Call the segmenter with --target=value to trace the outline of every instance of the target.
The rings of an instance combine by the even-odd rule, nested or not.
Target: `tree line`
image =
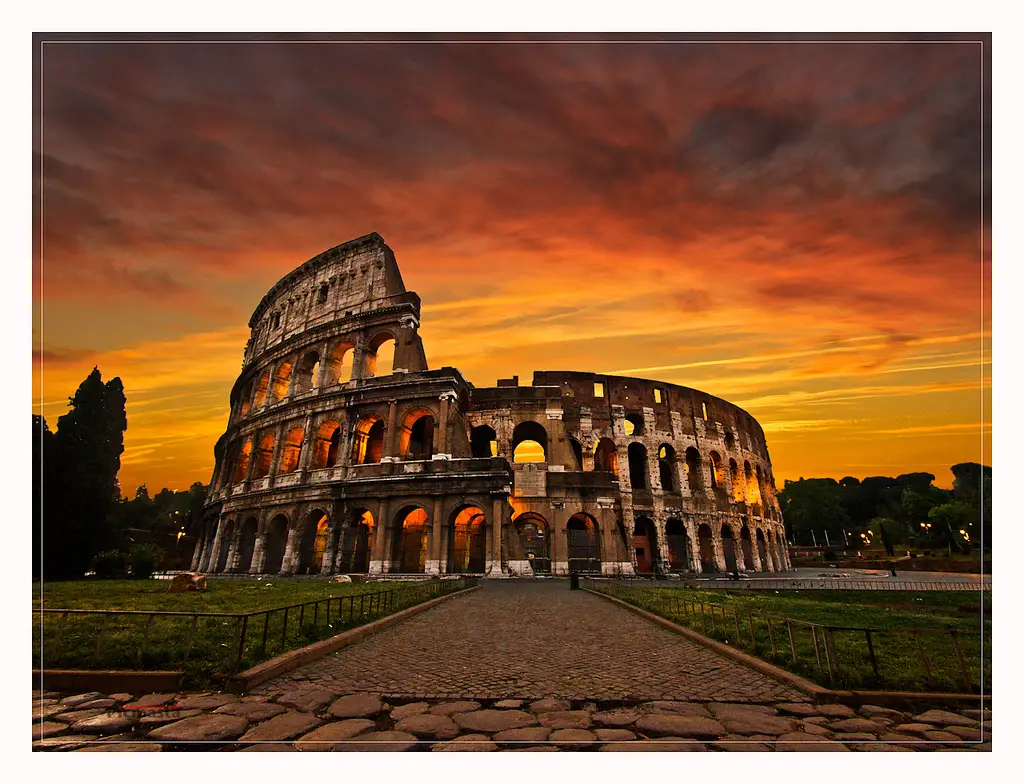
[[[165,488],[151,498],[145,484],[137,489],[132,499],[122,498],[118,477],[127,426],[126,399],[121,380],[116,377],[104,383],[98,368],[94,368],[69,400],[69,411],[58,418],[56,432],[51,431],[44,417],[33,415],[33,472],[34,496],[33,576],[51,579],[81,578],[88,570],[111,573],[126,572],[130,565],[135,576],[149,575],[167,553],[201,517],[208,487],[196,481],[187,491],[173,491]]]
[[[940,548],[966,552],[984,542],[986,548],[991,547],[991,467],[968,462],[951,466],[954,479],[952,491],[934,487],[934,474],[919,472],[890,477],[878,476],[859,479],[854,477],[787,480],[778,496],[789,539],[794,545],[840,548],[881,544],[890,555],[899,547]]]

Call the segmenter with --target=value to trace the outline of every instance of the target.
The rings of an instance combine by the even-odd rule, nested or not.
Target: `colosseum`
[[[264,297],[252,314],[241,374],[231,389],[228,428],[215,446],[215,468],[191,569],[211,573],[418,575],[475,574],[490,577],[525,577],[576,572],[609,575],[671,575],[729,571],[770,572],[791,568],[763,428],[736,405],[697,390],[651,380],[568,371],[537,371],[528,387],[514,377],[487,388],[474,387],[454,366],[429,369],[420,335],[420,298],[406,290],[394,254],[375,232],[323,252],[282,278]]]

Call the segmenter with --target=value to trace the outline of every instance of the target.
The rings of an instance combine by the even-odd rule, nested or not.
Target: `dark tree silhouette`
[[[95,367],[70,400],[71,410],[59,418],[57,430],[52,439],[52,474],[44,478],[43,571],[45,577],[80,577],[86,571],[93,556],[113,541],[111,511],[121,495],[117,479],[127,424],[123,386],[119,378],[103,383],[99,369]]]
[[[33,458],[33,548],[32,571],[34,580],[41,575],[42,565],[42,534],[43,494],[47,482],[53,475],[54,445],[54,436],[44,418],[38,415],[33,415],[32,420]]]

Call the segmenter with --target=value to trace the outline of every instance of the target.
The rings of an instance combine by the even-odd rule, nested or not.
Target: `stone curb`
[[[421,603],[373,622],[342,633],[299,649],[287,652],[235,675],[231,677],[225,687],[226,692],[243,693],[258,685],[299,667],[342,649],[423,612],[447,600],[479,590],[478,585]]]
[[[48,669],[36,670],[33,671],[33,684],[44,684],[46,689],[59,691],[75,691],[82,692],[95,691],[105,693],[125,692],[146,694],[153,693],[176,692],[180,687],[185,672],[179,671],[105,670],[78,670],[68,669],[52,670]]]
[[[820,701],[858,705],[867,703],[890,706],[911,704],[916,702],[961,703],[992,703],[989,695],[971,694],[889,691],[832,690],[817,684],[692,630],[611,596],[586,588],[587,592],[612,602],[668,630],[673,631],[740,663],[799,690]]]

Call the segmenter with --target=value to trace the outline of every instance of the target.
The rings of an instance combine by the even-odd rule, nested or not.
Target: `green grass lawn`
[[[597,590],[613,590],[617,597],[749,652],[817,682],[835,688],[906,690],[977,691],[981,688],[982,634],[985,642],[985,681],[990,671],[991,592],[984,593],[984,617],[981,592],[940,591],[926,592],[884,591],[739,591],[623,586],[596,583]],[[811,628],[802,623],[785,624],[785,618],[832,627],[832,643],[826,658],[824,633],[817,631],[818,652]],[[916,638],[910,630],[955,630],[966,673],[966,681],[951,636],[922,633]],[[866,633],[836,627],[872,628],[871,641],[879,673],[873,668]],[[828,675],[828,658],[832,659],[832,678]],[[768,615],[773,621],[769,635]]]
[[[93,580],[34,584],[33,609],[44,611],[33,615],[34,667],[102,669],[165,669],[186,671],[188,686],[204,686],[285,652],[334,635],[421,602],[455,586],[448,583],[388,583],[350,584],[265,578],[261,580],[208,580],[206,591],[170,594],[168,581],[144,580]],[[66,615],[58,610],[126,610],[184,613],[180,615]],[[246,620],[193,613],[252,614]],[[301,608],[277,609],[304,603]]]

